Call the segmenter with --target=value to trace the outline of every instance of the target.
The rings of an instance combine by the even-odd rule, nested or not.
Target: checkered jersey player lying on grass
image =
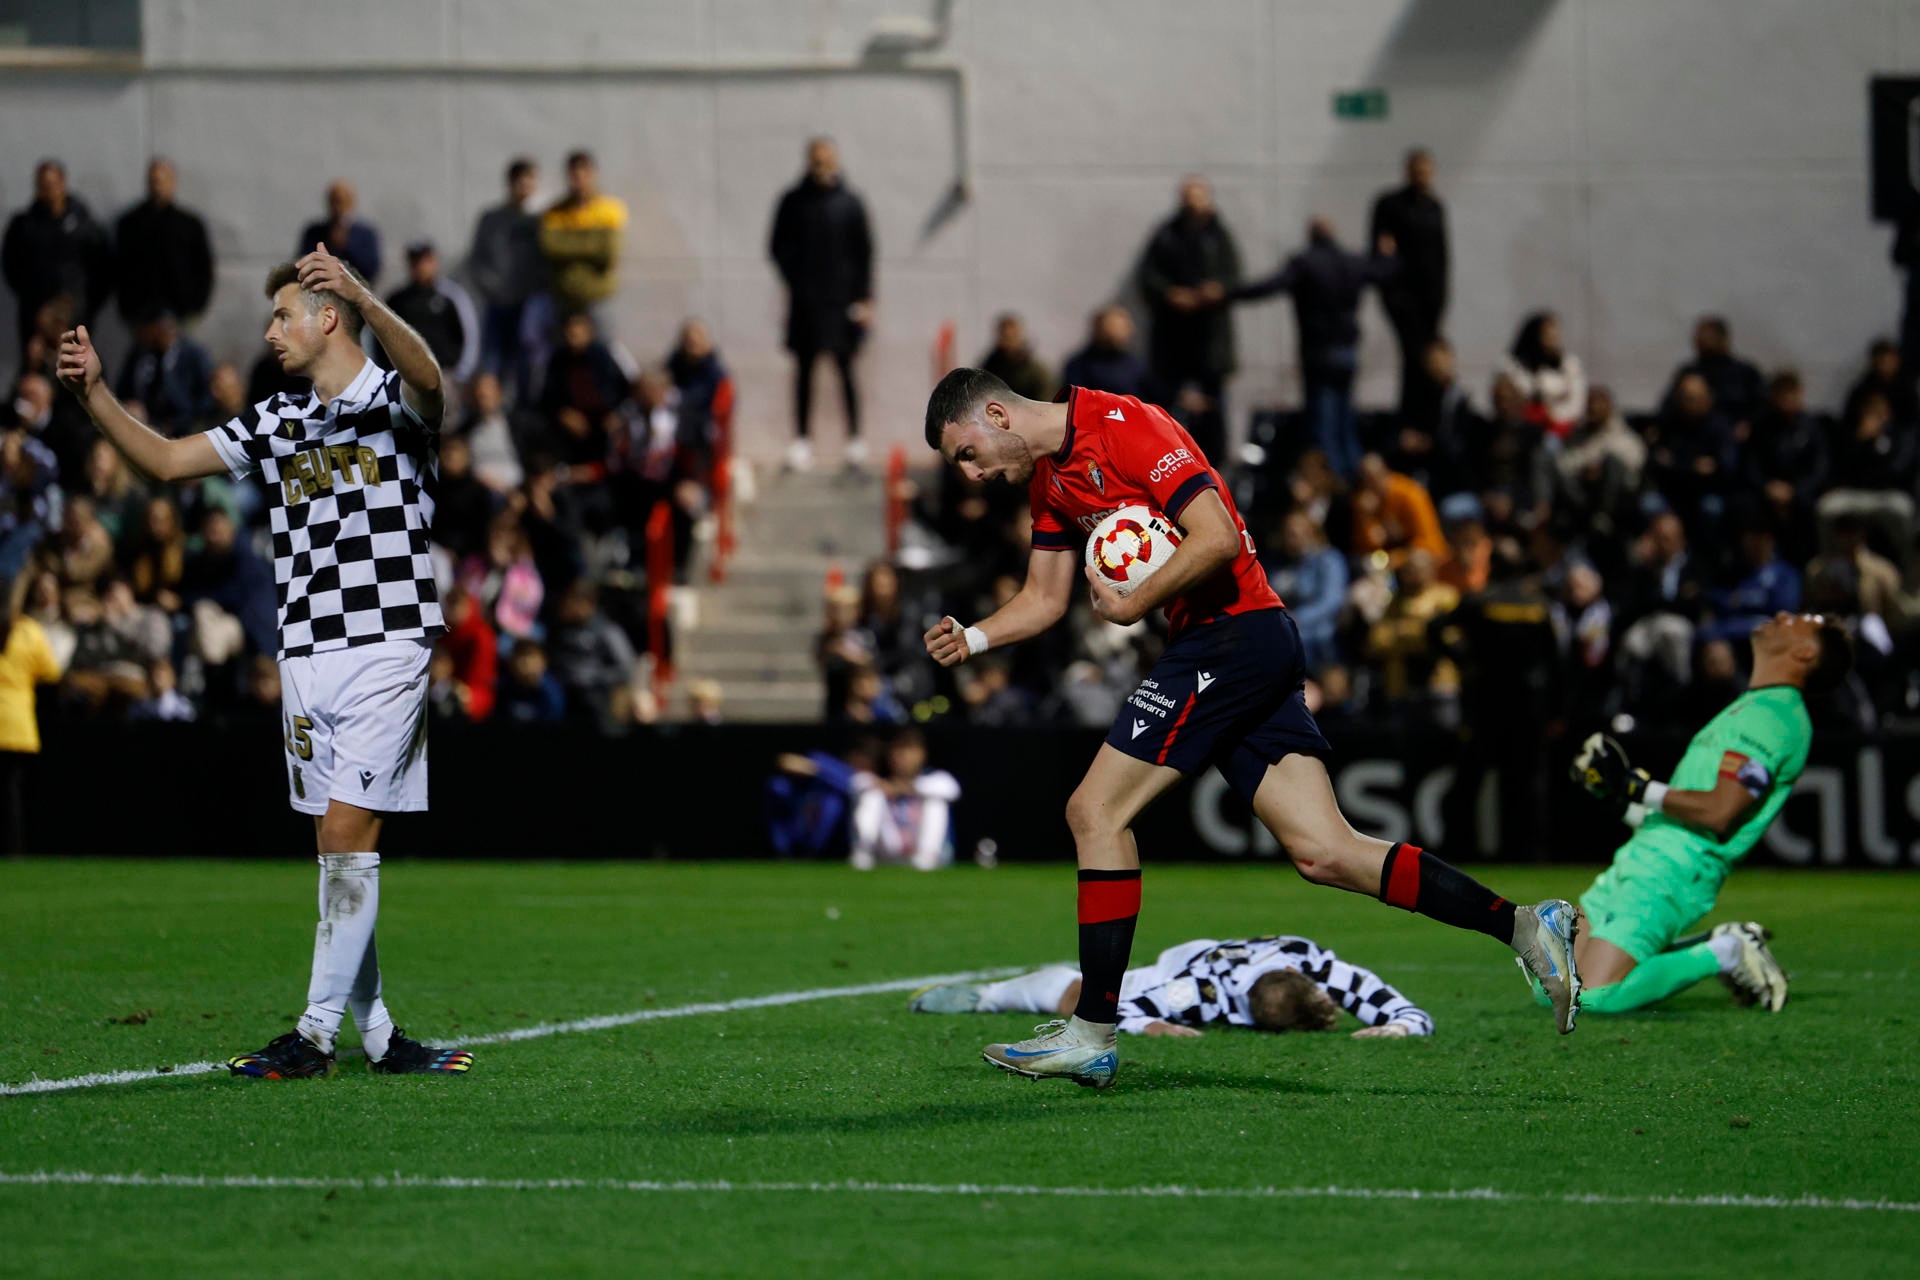
[[[284,371],[313,382],[308,392],[275,395],[207,432],[170,440],[133,418],[102,382],[100,361],[84,325],[63,335],[57,373],[109,441],[139,470],[163,483],[258,473],[264,479],[274,548],[285,750],[290,806],[313,817],[320,864],[319,911],[307,1004],[294,1029],[227,1063],[235,1076],[285,1080],[333,1073],[336,1035],[350,1010],[373,1070],[393,1074],[465,1072],[472,1054],[422,1045],[401,1033],[385,1006],[374,931],[379,899],[379,838],[384,813],[427,808],[426,698],[432,643],[444,630],[430,552],[439,428],[444,406],[441,372],[425,341],[322,245],[269,272],[265,289],[273,308],[264,338]],[[360,348],[362,325],[370,329],[396,368],[384,373]]]
[[[1347,962],[1306,937],[1266,936],[1240,940],[1196,939],[1165,949],[1151,966],[1127,969],[1121,985],[1117,1024],[1119,1032],[1152,1036],[1198,1036],[1202,1026],[1234,1026],[1274,1032],[1332,1030],[1343,1008],[1365,1025],[1352,1034],[1357,1038],[1431,1035],[1432,1017],[1368,969]],[[942,984],[914,993],[909,1008],[922,1013],[1027,1013],[1068,1016],[1078,1004],[1082,982],[1078,968],[1061,963],[1001,981]]]

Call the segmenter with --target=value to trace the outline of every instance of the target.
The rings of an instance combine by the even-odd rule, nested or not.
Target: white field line
[[[1327,1186],[1200,1187],[1176,1185],[1103,1187],[1006,1184],[877,1182],[856,1180],[800,1182],[591,1179],[504,1179],[394,1175],[359,1178],[241,1175],[192,1175],[43,1170],[23,1173],[0,1172],[0,1185],[113,1187],[212,1190],[441,1190],[522,1192],[555,1191],[723,1194],[863,1194],[1025,1198],[1292,1200],[1386,1200],[1716,1209],[1793,1209],[1885,1213],[1920,1213],[1920,1202],[1817,1196],[1563,1194],[1515,1192],[1489,1188],[1422,1189]]]
[[[514,1042],[582,1032],[598,1031],[657,1020],[721,1013],[912,990],[937,983],[977,980],[1007,976],[1027,971],[1016,966],[961,973],[925,976],[858,985],[789,992],[597,1016],[562,1022],[544,1023],[458,1040],[462,1047]],[[0,1097],[54,1092],[130,1083],[171,1076],[190,1076],[226,1070],[225,1062],[194,1062],[158,1068],[97,1073],[70,1077],[33,1080],[17,1084],[0,1084]]]

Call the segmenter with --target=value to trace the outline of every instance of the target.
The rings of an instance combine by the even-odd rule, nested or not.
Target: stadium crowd
[[[617,288],[626,205],[599,190],[595,158],[579,150],[565,157],[566,193],[542,210],[534,206],[538,168],[524,157],[508,165],[503,201],[479,214],[459,282],[443,273],[439,248],[423,240],[405,246],[403,280],[388,280],[380,232],[358,216],[351,182],[329,184],[324,216],[287,241],[290,259],[321,242],[360,272],[429,343],[456,388],[440,453],[434,552],[450,629],[435,653],[432,705],[437,715],[458,720],[585,721],[610,729],[656,717],[644,591],[653,539],[670,538],[675,578],[684,576],[733,400],[730,378],[705,324],[688,318],[671,351],[643,364],[615,340],[608,303]],[[192,335],[212,295],[216,268],[204,219],[178,202],[174,166],[156,158],[146,171],[147,196],[108,227],[67,187],[65,166],[50,158],[36,168],[33,201],[8,221],[0,256],[18,310],[20,345],[0,435],[0,570],[16,609],[44,628],[61,671],[55,702],[67,713],[174,719],[279,705],[274,574],[263,500],[251,480],[155,488],[129,468],[52,376],[60,333],[98,320],[111,299],[132,337],[132,351],[109,378],[133,414],[169,436],[207,430],[278,391],[298,389],[261,343],[250,366],[215,359]],[[693,689],[691,714],[711,719],[717,694]]]
[[[1540,756],[1547,741],[1595,724],[1696,727],[1743,688],[1749,629],[1778,610],[1810,609],[1849,619],[1859,639],[1857,672],[1819,715],[1857,727],[1920,710],[1920,678],[1913,674],[1920,596],[1910,591],[1920,419],[1915,373],[1893,341],[1875,341],[1842,403],[1817,407],[1792,368],[1763,371],[1739,354],[1726,317],[1701,315],[1658,404],[1630,414],[1567,344],[1550,310],[1520,319],[1508,355],[1470,384],[1443,334],[1449,279],[1445,215],[1430,154],[1412,153],[1404,185],[1379,196],[1364,251],[1343,246],[1330,220],[1313,218],[1303,247],[1263,279],[1249,280],[1204,180],[1185,181],[1175,213],[1149,237],[1133,279],[1148,328],[1144,355],[1135,349],[1133,310],[1116,301],[1094,311],[1087,342],[1054,375],[1013,313],[999,317],[981,364],[1026,397],[1049,399],[1071,383],[1164,403],[1227,475],[1274,584],[1303,631],[1313,678],[1309,696],[1323,723],[1460,730],[1472,768]],[[957,715],[981,724],[1109,724],[1161,643],[1149,623],[1118,629],[1077,605],[1070,627],[944,673],[925,660],[919,634],[942,615],[977,620],[1017,590],[1029,552],[1025,492],[973,485],[950,470],[902,486],[914,521],[903,555],[828,598],[820,649],[830,719],[874,723]],[[1228,456],[1222,389],[1234,366],[1233,308],[1284,291],[1294,307],[1303,403],[1297,411],[1255,410],[1249,441]],[[1388,412],[1358,413],[1353,402],[1362,297],[1376,289],[1402,352],[1400,404]]]
[[[1920,411],[1911,354],[1877,341],[1843,403],[1816,407],[1791,369],[1760,370],[1739,355],[1727,319],[1702,316],[1659,404],[1627,414],[1544,311],[1525,318],[1499,366],[1469,380],[1443,334],[1452,271],[1434,158],[1413,152],[1404,184],[1380,195],[1361,247],[1315,217],[1300,248],[1262,276],[1250,274],[1204,179],[1186,180],[1173,213],[1146,238],[1129,294],[1094,311],[1085,343],[1054,369],[1035,352],[1018,315],[1000,316],[981,362],[1023,394],[1045,399],[1069,383],[1140,396],[1169,406],[1229,478],[1275,582],[1306,636],[1323,720],[1478,726],[1481,738],[1605,719],[1697,721],[1738,689],[1746,628],[1779,608],[1807,607],[1852,618],[1862,642],[1859,673],[1830,712],[1861,724],[1920,705],[1911,656],[1920,602],[1909,590]],[[690,318],[659,360],[636,361],[613,331],[627,206],[601,189],[593,156],[566,156],[564,195],[539,209],[537,165],[517,158],[451,274],[431,242],[407,244],[399,282],[350,182],[334,181],[289,255],[321,242],[359,269],[426,338],[460,389],[442,447],[435,535],[450,628],[435,660],[434,708],[453,719],[578,720],[610,729],[654,717],[644,597],[649,539],[669,531],[678,574],[702,525],[733,388],[707,326]],[[114,384],[138,417],[173,435],[206,429],[287,385],[271,354],[219,360],[193,337],[216,277],[206,222],[179,202],[173,165],[154,159],[144,199],[107,225],[72,191],[58,160],[37,167],[32,202],[9,219],[0,253],[22,340],[0,432],[0,566],[20,610],[44,626],[65,674],[57,698],[75,713],[175,718],[276,700],[273,573],[259,494],[222,478],[160,492],[132,473],[50,376],[59,333],[115,308],[134,340]],[[978,617],[1016,590],[1026,561],[1025,494],[977,489],[949,473],[905,485],[914,525],[901,556],[830,592],[818,648],[829,720],[884,725],[960,716],[976,724],[1108,723],[1159,643],[1152,628],[1078,624],[947,676],[927,664],[919,636],[932,617]],[[813,140],[802,179],[776,203],[768,251],[791,296],[785,343],[797,359],[790,467],[804,467],[814,365],[829,356],[858,436],[852,362],[873,317],[872,235],[829,141]],[[1229,454],[1226,387],[1236,367],[1235,310],[1284,292],[1294,308],[1301,407],[1255,411],[1249,440]],[[1401,352],[1399,405],[1381,413],[1355,407],[1362,302],[1376,290]],[[718,691],[703,689],[699,714],[717,716]]]

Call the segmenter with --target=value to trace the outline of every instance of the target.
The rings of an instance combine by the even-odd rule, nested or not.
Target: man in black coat
[[[1224,458],[1223,384],[1237,363],[1231,310],[1221,304],[1241,280],[1241,264],[1234,239],[1218,215],[1209,183],[1191,175],[1182,182],[1179,210],[1155,231],[1142,255],[1137,280],[1150,310],[1149,361],[1155,381],[1173,400],[1173,406],[1209,458]]]
[[[148,199],[129,208],[118,221],[114,240],[119,312],[130,327],[163,311],[188,322],[206,310],[214,283],[214,262],[205,223],[198,215],[176,204],[177,174],[171,161],[155,156],[147,170]]]
[[[1374,256],[1352,253],[1339,244],[1330,220],[1317,216],[1308,224],[1308,246],[1287,260],[1275,274],[1243,286],[1229,295],[1235,301],[1258,300],[1283,291],[1293,295],[1306,416],[1314,441],[1340,475],[1350,479],[1357,474],[1362,453],[1352,399],[1360,333],[1357,315],[1365,286],[1391,281],[1398,269],[1392,237],[1379,237]]]
[[[105,229],[96,221],[85,203],[68,193],[66,167],[56,159],[44,159],[35,167],[35,200],[10,220],[0,245],[0,273],[15,294],[18,311],[18,331],[23,350],[40,307],[54,297],[65,294],[73,299],[72,322],[90,323],[112,290],[112,252]]]
[[[1765,386],[1758,367],[1732,353],[1730,325],[1719,315],[1704,315],[1697,320],[1693,334],[1694,358],[1675,371],[1662,405],[1671,407],[1683,377],[1696,373],[1707,382],[1716,408],[1732,425],[1751,424],[1765,403]]]
[[[785,346],[796,357],[795,406],[796,437],[787,455],[790,468],[803,469],[811,465],[810,420],[813,369],[820,354],[830,354],[839,372],[848,423],[848,462],[856,466],[865,461],[864,443],[859,436],[859,407],[851,363],[872,319],[872,241],[864,203],[844,184],[835,143],[823,136],[808,143],[806,176],[779,201],[770,239],[770,253],[790,294]]]
[[[1406,158],[1406,186],[1379,195],[1372,210],[1371,239],[1377,243],[1383,235],[1393,237],[1401,265],[1399,275],[1381,290],[1382,301],[1395,330],[1402,356],[1402,413],[1406,413],[1410,392],[1421,381],[1424,352],[1438,333],[1449,295],[1449,250],[1444,206],[1433,191],[1436,168],[1431,152],[1415,148]]]

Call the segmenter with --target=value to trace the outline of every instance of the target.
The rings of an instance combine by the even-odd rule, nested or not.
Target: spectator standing
[[[421,335],[441,366],[455,384],[465,384],[480,361],[480,322],[471,297],[459,283],[441,276],[439,255],[431,241],[419,240],[406,246],[409,282],[388,296],[388,306]],[[368,332],[365,342],[371,356],[384,368],[389,363],[384,351]]]
[[[539,242],[554,303],[563,316],[578,312],[590,313],[598,332],[610,342],[615,331],[610,302],[618,287],[618,267],[630,211],[621,199],[600,192],[598,163],[590,151],[576,150],[566,157],[567,194],[546,211],[540,222]]]
[[[1395,244],[1401,270],[1381,288],[1381,299],[1394,329],[1402,357],[1400,414],[1407,416],[1416,397],[1431,390],[1422,386],[1425,356],[1430,343],[1438,337],[1449,293],[1449,244],[1444,205],[1435,192],[1436,163],[1430,152],[1421,147],[1408,152],[1405,163],[1406,185],[1379,195],[1373,206],[1370,237],[1376,244],[1385,236]]]
[[[1224,300],[1241,282],[1241,264],[1235,239],[1218,214],[1211,185],[1198,176],[1188,176],[1181,185],[1179,209],[1153,233],[1142,255],[1137,280],[1149,308],[1149,361],[1154,380],[1173,401],[1207,458],[1223,460],[1225,440],[1224,385],[1236,366],[1234,319]]]
[[[327,217],[309,225],[303,230],[301,240],[293,256],[297,259],[311,252],[316,244],[322,244],[336,257],[344,261],[361,275],[369,285],[377,281],[382,263],[380,237],[373,225],[353,217],[357,202],[357,194],[353,184],[343,179],[335,179],[326,189]]]
[[[114,242],[118,304],[122,317],[130,326],[163,311],[190,322],[206,310],[214,284],[214,261],[204,219],[176,203],[178,177],[173,163],[155,156],[147,167],[147,199],[125,211],[117,223]]]
[[[1527,317],[1499,371],[1512,379],[1527,402],[1530,411],[1554,437],[1564,438],[1578,421],[1586,408],[1587,384],[1581,360],[1565,350],[1559,319],[1556,314],[1543,310]]]
[[[1693,334],[1694,358],[1676,369],[1663,403],[1673,399],[1683,378],[1695,373],[1705,380],[1721,413],[1742,435],[1765,403],[1764,383],[1757,367],[1733,353],[1730,325],[1719,315],[1704,315],[1697,320]]]
[[[538,169],[530,158],[513,159],[506,170],[506,200],[483,212],[476,223],[467,269],[483,307],[479,366],[486,372],[511,381],[518,399],[532,395],[524,335],[529,301],[545,289],[547,264],[541,248],[541,217],[529,208],[538,183]]]
[[[1123,305],[1112,303],[1101,308],[1092,316],[1088,343],[1068,358],[1061,370],[1064,384],[1157,402],[1161,397],[1148,366],[1132,349],[1135,333],[1132,315]]]
[[[1359,325],[1358,311],[1366,285],[1379,285],[1393,278],[1398,270],[1391,238],[1378,239],[1372,256],[1351,253],[1339,244],[1331,220],[1317,216],[1308,224],[1308,245],[1268,277],[1242,286],[1231,295],[1237,301],[1253,301],[1285,291],[1293,297],[1306,415],[1312,438],[1338,474],[1351,481],[1359,469],[1361,449],[1351,394],[1358,364]]]
[[[86,203],[69,192],[65,165],[57,159],[43,159],[35,168],[33,202],[12,216],[0,242],[0,273],[16,297],[18,332],[23,349],[39,325],[41,308],[60,296],[70,299],[69,323],[90,323],[113,289],[113,260],[107,232],[95,219]]]
[[[181,332],[178,320],[171,312],[161,311],[143,317],[134,329],[135,346],[123,366],[115,391],[123,402],[134,402],[144,408],[143,419],[163,434],[174,437],[195,433],[213,410],[212,384],[213,362],[203,347]]]
[[[1051,401],[1059,386],[1051,370],[1033,351],[1024,321],[1017,313],[1007,312],[995,319],[995,345],[979,362],[980,367],[1000,377],[1016,395],[1045,402]]]
[[[800,471],[812,466],[810,423],[814,367],[822,353],[831,357],[840,376],[848,430],[848,462],[863,465],[865,454],[852,361],[873,320],[873,244],[865,203],[845,184],[835,143],[821,136],[808,142],[806,175],[778,203],[770,239],[770,254],[789,293],[785,345],[795,358],[795,438],[788,451],[788,467]]]
[[[24,852],[23,776],[28,757],[39,754],[41,744],[37,718],[35,686],[57,682],[62,676],[45,632],[36,620],[17,611],[17,595],[12,581],[0,581],[0,854],[16,856]]]

